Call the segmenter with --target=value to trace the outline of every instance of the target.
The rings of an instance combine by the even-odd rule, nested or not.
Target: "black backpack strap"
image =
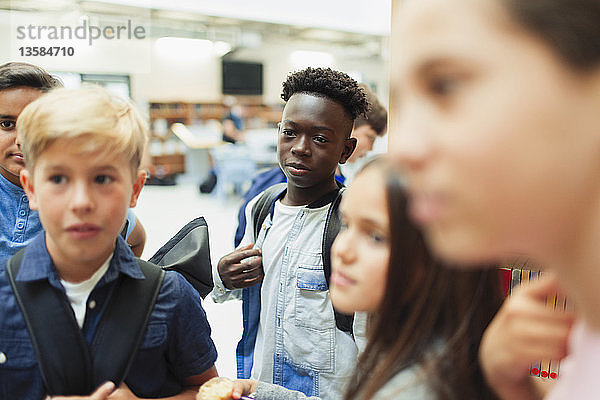
[[[129,224],[129,220],[126,219],[125,223],[120,233],[120,235],[125,241],[127,238],[127,232]]]
[[[161,268],[151,263],[138,259],[139,266],[145,276],[143,280],[126,277],[121,279],[110,300],[97,328],[90,348],[93,355],[94,388],[106,381],[112,381],[118,387],[127,375],[144,336],[149,318],[154,307],[165,273]]]
[[[16,277],[22,262],[24,251],[23,249],[8,260],[7,267],[7,274],[18,305],[25,321],[28,329],[41,373],[48,395],[86,395],[92,392],[93,388],[92,379],[92,363],[87,344],[78,326],[72,309],[64,293],[51,286],[47,280],[41,280],[29,282],[17,281]]]
[[[270,213],[274,203],[283,193],[287,187],[287,183],[279,183],[268,188],[262,193],[252,209],[251,214],[253,218],[254,236],[254,240],[257,240],[261,228],[267,216]]]
[[[339,207],[343,192],[346,188],[340,188],[337,192],[336,196],[329,207],[324,230],[322,244],[323,266],[327,283],[329,287],[331,272],[331,248],[334,241],[341,228],[341,219],[339,213]]]
[[[341,218],[339,212],[339,207],[343,192],[345,191],[345,187],[340,187],[328,210],[323,236],[322,245],[322,249],[323,267],[328,287],[329,286],[331,274],[331,248],[334,241],[341,228]],[[352,335],[353,333],[353,326],[354,314],[344,314],[339,312],[334,309],[334,312],[337,328]]]
[[[28,328],[48,395],[88,395],[100,384],[107,380],[113,381],[118,387],[125,377],[144,336],[148,319],[154,306],[165,272],[152,264],[140,260],[139,265],[147,279],[139,280],[126,277],[119,282],[102,317],[90,348],[88,346],[75,319],[72,309],[65,294],[53,287],[45,280],[27,282],[17,281],[16,277],[23,258],[23,250],[10,259],[7,265],[8,277],[20,309]]]

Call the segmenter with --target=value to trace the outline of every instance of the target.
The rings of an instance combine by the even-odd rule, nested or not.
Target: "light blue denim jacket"
[[[334,314],[324,273],[321,251],[323,233],[329,204],[316,207],[303,207],[298,213],[287,237],[282,265],[279,269],[281,289],[271,294],[277,301],[275,335],[275,348],[272,383],[303,392],[309,396],[318,396],[324,399],[341,399],[356,362],[358,350],[352,337],[336,328]],[[249,378],[253,367],[254,350],[260,314],[261,284],[241,290],[226,290],[215,268],[213,273],[215,285],[212,296],[217,303],[234,298],[243,300],[243,334],[237,348],[238,378]],[[245,239],[253,237],[253,220],[250,215],[257,197],[246,208],[247,225]],[[260,249],[271,223],[271,216],[267,216],[255,243]]]

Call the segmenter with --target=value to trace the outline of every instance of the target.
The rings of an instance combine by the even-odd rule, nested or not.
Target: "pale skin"
[[[343,226],[332,246],[332,273],[330,281],[330,293],[332,302],[338,311],[349,313],[360,312],[375,312],[382,302],[385,290],[390,253],[390,230],[385,191],[385,185],[379,169],[371,168],[359,174],[344,194],[340,206],[340,210]]]
[[[144,171],[134,172],[130,163],[124,155],[109,153],[99,150],[82,153],[77,143],[66,139],[58,139],[47,147],[38,158],[32,170],[25,169],[21,171],[21,183],[29,199],[30,207],[37,210],[46,232],[46,244],[48,252],[60,277],[68,282],[80,282],[90,278],[114,251],[115,239],[119,234],[128,208],[135,206],[145,178]],[[115,391],[113,383],[106,383],[88,397],[65,397],[74,399],[104,400],[138,399],[124,383]],[[214,365],[202,374],[186,377],[184,391],[167,399],[193,399],[200,385],[218,374]]]
[[[600,147],[600,67],[591,68],[584,73],[564,63],[548,44],[516,23],[503,7],[502,2],[493,0],[421,0],[398,3],[393,22],[390,131],[390,152],[403,170],[411,200],[410,215],[422,226],[434,251],[444,259],[467,267],[472,264],[525,255],[554,272],[569,298],[573,300],[579,317],[591,330],[600,331],[600,314],[596,311],[600,300],[600,253],[597,245],[600,240],[600,159],[597,152]],[[519,373],[503,386],[525,385],[521,394],[504,398],[519,398],[530,389]],[[514,360],[520,372],[526,358]],[[511,314],[509,303],[498,318]],[[534,307],[536,295],[529,302]]]

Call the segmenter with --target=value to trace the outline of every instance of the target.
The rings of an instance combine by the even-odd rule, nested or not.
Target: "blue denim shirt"
[[[37,211],[30,210],[27,196],[22,188],[11,183],[4,177],[0,174],[0,209],[2,216],[0,219],[0,265],[4,265],[11,256],[30,243],[37,234],[43,230],[40,221]]]
[[[216,349],[210,337],[210,328],[197,291],[177,272],[167,272],[149,320],[146,333],[125,382],[138,397],[160,397],[173,396],[181,391],[186,377],[200,374],[213,366],[217,356]],[[41,375],[38,368],[30,337],[7,278],[4,263],[0,269],[0,399],[37,400],[44,398],[45,392]],[[103,312],[119,279],[124,275],[141,280],[143,275],[133,254],[123,239],[118,236],[114,253],[109,268],[91,293],[87,302],[88,306],[82,330],[85,338],[90,344]],[[25,281],[47,279],[52,286],[64,290],[45,245],[45,236],[42,232],[26,249],[21,268],[16,279]]]

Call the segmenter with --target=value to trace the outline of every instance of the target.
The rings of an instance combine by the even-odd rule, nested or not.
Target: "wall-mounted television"
[[[263,95],[263,65],[259,63],[236,61],[232,61],[222,60],[222,93],[226,95]]]

